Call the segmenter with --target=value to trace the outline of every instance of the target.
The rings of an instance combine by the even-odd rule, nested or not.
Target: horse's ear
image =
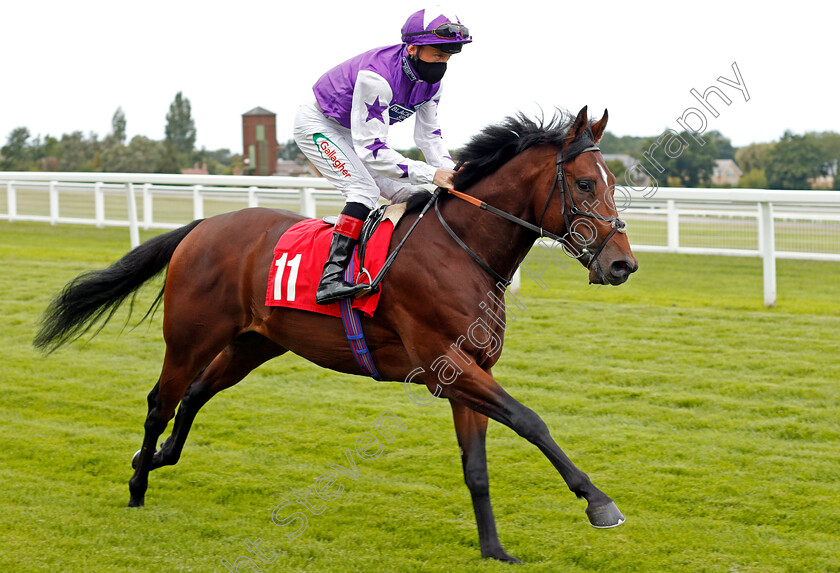
[[[601,119],[595,123],[592,127],[592,131],[595,143],[598,144],[604,134],[608,119],[608,112],[606,108]]]
[[[570,142],[575,140],[588,126],[588,106],[584,106],[579,112],[568,133],[567,140]]]

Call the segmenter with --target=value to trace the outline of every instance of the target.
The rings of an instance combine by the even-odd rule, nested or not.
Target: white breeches
[[[405,201],[410,195],[422,189],[403,181],[386,178],[368,169],[355,152],[350,130],[337,123],[334,119],[326,117],[313,103],[300,106],[295,119],[294,138],[299,148],[321,173],[326,178],[344,195],[347,202],[362,203],[373,210],[381,196],[395,203]]]

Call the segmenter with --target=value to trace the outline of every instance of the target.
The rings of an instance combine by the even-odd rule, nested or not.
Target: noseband
[[[570,253],[575,259],[586,255],[590,256],[585,266],[588,269],[597,264],[597,258],[611,238],[617,233],[626,233],[626,223],[618,217],[605,217],[597,213],[580,209],[575,202],[569,187],[563,164],[572,160],[582,153],[600,150],[591,139],[584,137],[568,146],[564,155],[562,148],[558,148],[555,177],[550,191],[536,225],[487,204],[479,199],[455,190],[446,190],[452,195],[539,234],[540,238],[545,237],[561,243],[568,248],[572,248],[572,223],[575,217],[583,216],[610,223],[611,231],[593,254],[584,246],[577,255]],[[561,210],[567,231],[562,237],[548,231],[542,227],[542,222],[554,193],[559,187],[561,198]],[[507,285],[511,282],[495,271],[460,239],[442,217],[438,206],[440,201],[435,200],[434,205],[439,220],[451,236],[480,266],[497,280]],[[435,198],[439,197],[439,193],[435,193]],[[566,198],[568,196],[568,210]]]

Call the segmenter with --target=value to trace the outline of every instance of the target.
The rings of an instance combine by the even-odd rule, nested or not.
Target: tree
[[[280,146],[279,154],[279,158],[287,160],[305,162],[306,158],[294,139],[289,139],[285,144]]]
[[[832,187],[836,189],[838,174],[840,170],[840,134],[832,131],[813,134],[806,134],[814,136],[816,142],[819,147],[823,162],[820,170],[822,174],[831,176],[835,181]]]
[[[626,167],[623,162],[619,159],[612,160],[606,161],[607,168],[610,170],[615,177],[617,183],[624,182],[625,178]]]
[[[730,139],[725,137],[718,130],[712,130],[702,135],[702,138],[707,142],[712,141],[717,149],[717,155],[716,159],[735,159],[735,149],[732,145]]]
[[[705,145],[700,145],[689,132],[685,131],[678,134],[671,129],[657,137],[644,140],[644,150],[645,158],[642,163],[657,179],[666,181],[679,179],[681,185],[690,187],[709,186],[715,162],[719,157],[717,145],[721,138],[718,132],[701,135]]]
[[[4,170],[27,170],[30,157],[30,148],[28,142],[30,135],[28,128],[24,127],[18,127],[9,134],[6,145],[0,148],[0,167]]]
[[[764,170],[760,169],[752,169],[744,173],[739,180],[738,186],[742,188],[753,189],[767,189],[767,178]]]
[[[61,168],[58,158],[61,152],[60,140],[47,134],[39,151],[38,169],[41,171],[57,171]]]
[[[111,135],[114,141],[120,145],[124,145],[126,140],[126,120],[125,115],[121,107],[118,107],[112,118],[112,128]]]
[[[398,150],[400,154],[409,159],[423,161],[424,157],[421,151],[417,147],[413,147],[406,150]]]
[[[605,132],[599,144],[603,154],[627,154],[637,159],[642,159],[642,152],[646,150],[647,146],[643,146],[646,138],[635,136],[623,136],[619,137],[609,132]]]
[[[831,131],[812,134],[807,134],[805,135],[813,137],[820,148],[825,157],[825,160],[829,162],[840,160],[840,134],[832,131]]]
[[[233,174],[233,169],[232,164],[236,159],[229,149],[220,149],[212,151],[203,148],[195,153],[195,161],[201,164],[206,164],[209,174]]]
[[[54,157],[56,158],[60,155],[61,151],[60,141],[56,138],[49,135],[47,135],[44,140],[43,147],[43,157]]]
[[[802,136],[786,131],[780,140],[768,154],[765,171],[769,188],[774,189],[786,189],[793,190],[810,188],[812,178],[825,173],[825,156],[820,147],[813,136]]]
[[[76,131],[70,134],[64,134],[58,144],[59,148],[59,166],[61,171],[93,171],[95,168],[95,159],[101,147],[98,137],[95,133],[90,133],[87,140],[81,131]]]
[[[747,173],[754,170],[765,170],[768,162],[768,155],[776,143],[755,143],[739,148],[735,153],[735,161],[744,173]]]
[[[180,173],[180,169],[177,151],[172,141],[166,140],[162,144],[162,151],[159,155],[154,170],[158,173]]]
[[[177,152],[183,156],[183,160],[188,164],[195,146],[196,136],[196,130],[194,122],[191,116],[191,107],[189,99],[183,97],[182,92],[178,92],[173,102],[170,106],[169,111],[166,117],[167,121],[165,132],[166,137],[166,141],[171,143]]]
[[[111,146],[105,149],[102,155],[103,169],[108,172],[150,173],[157,172],[164,158],[164,143],[138,135],[134,137],[127,146]]]

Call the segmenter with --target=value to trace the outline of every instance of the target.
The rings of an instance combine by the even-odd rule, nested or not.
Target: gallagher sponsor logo
[[[322,133],[317,133],[312,137],[322,156],[337,174],[341,175],[346,178],[351,177],[351,173],[347,169],[348,159],[338,145],[337,145]]]

